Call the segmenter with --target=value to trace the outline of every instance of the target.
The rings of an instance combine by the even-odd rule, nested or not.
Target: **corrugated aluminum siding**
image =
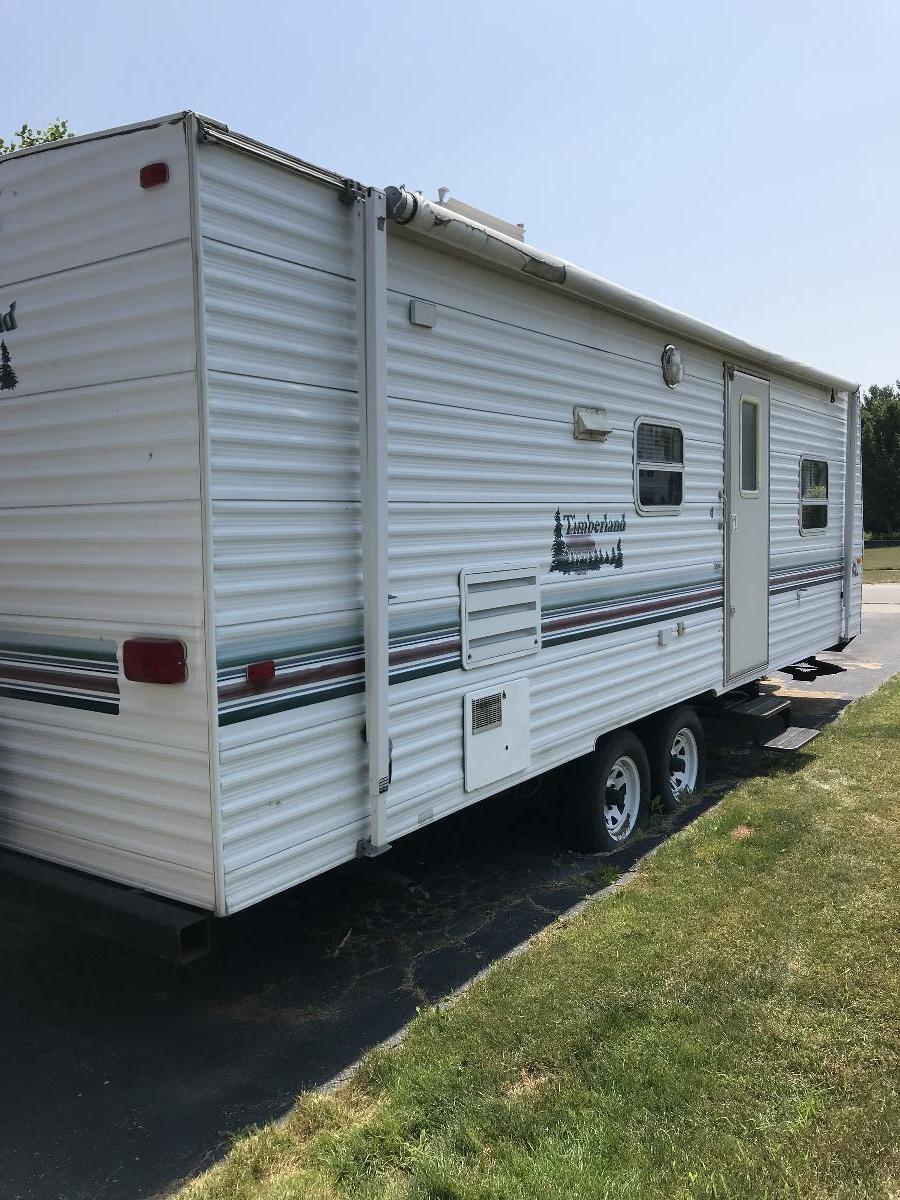
[[[771,384],[770,445],[770,564],[773,592],[770,598],[770,669],[776,669],[800,660],[837,642],[841,633],[842,589],[840,582],[813,582],[815,577],[799,578],[786,600],[779,577],[790,571],[821,570],[829,566],[839,574],[843,564],[844,508],[847,402],[845,395],[831,400],[831,391],[775,377]],[[828,518],[824,530],[800,532],[800,471],[802,458],[820,459],[828,463]]]
[[[0,163],[0,309],[16,301],[17,328],[3,334],[19,384],[0,393],[0,592],[0,755],[0,840],[1,844],[211,908],[214,901],[201,539],[199,444],[187,150],[182,122],[54,148]],[[188,644],[189,681],[181,688],[161,688],[127,682],[119,665],[121,642],[133,635],[179,636]],[[169,162],[170,183],[150,192],[139,188],[139,168],[158,159]]]
[[[554,608],[721,584],[722,364],[703,354],[677,396],[660,384],[657,339],[611,317],[608,324],[566,298],[533,295],[533,288],[391,237],[389,247],[390,584],[392,640],[426,638],[459,620],[459,568],[549,562],[556,507],[627,519],[625,566],[596,578],[544,576],[545,607]],[[201,207],[207,316],[217,644],[221,669],[274,655],[326,656],[361,644],[361,602],[354,279],[350,218],[332,189],[254,162],[221,148],[200,148]],[[533,770],[544,770],[590,748],[598,733],[646,712],[648,692],[662,704],[718,685],[722,674],[722,604],[686,617],[686,635],[660,648],[656,632],[669,618],[587,640],[549,645],[539,656],[467,673],[456,668],[391,684],[394,781],[388,798],[391,837],[487,795],[463,792],[461,710],[464,690],[526,671],[532,680]],[[353,856],[367,825],[361,691],[222,725],[219,738],[227,905],[231,911]],[[686,505],[678,517],[638,518],[633,507],[633,430],[640,415],[679,423],[685,433]],[[572,405],[604,404],[615,431],[605,447],[572,439]],[[407,315],[411,294],[438,302],[438,326],[429,331],[410,326]]]

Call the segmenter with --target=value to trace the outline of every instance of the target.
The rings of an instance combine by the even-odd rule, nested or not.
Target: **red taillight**
[[[144,165],[140,170],[140,186],[145,189],[157,187],[168,182],[169,178],[169,170],[168,163],[164,161]]]
[[[127,640],[123,644],[123,663],[125,678],[131,681],[156,684],[182,684],[187,678],[186,647],[180,640],[159,638],[136,638]]]
[[[275,679],[275,663],[272,659],[256,662],[248,665],[246,671],[248,684],[255,688],[264,687]]]

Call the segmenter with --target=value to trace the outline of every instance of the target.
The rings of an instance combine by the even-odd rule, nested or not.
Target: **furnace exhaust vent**
[[[502,692],[497,692],[490,695],[480,697],[472,701],[472,733],[475,734],[500,728],[502,724]]]
[[[531,764],[530,713],[530,695],[528,678],[524,677],[497,683],[467,694],[463,697],[465,790],[470,792],[529,770]]]

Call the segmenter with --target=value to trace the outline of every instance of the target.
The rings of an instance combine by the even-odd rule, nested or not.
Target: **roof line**
[[[817,385],[849,393],[859,390],[858,383],[783,356],[629,290],[572,263],[488,227],[403,188],[385,188],[392,220],[442,243],[450,249],[491,261],[494,265],[519,272],[531,280],[560,289],[597,306],[681,336],[735,358],[735,367],[761,367]],[[348,177],[316,165],[230,129],[227,125],[189,109],[161,117],[41,144],[0,156],[0,164],[9,160],[188,120],[195,119],[199,135],[205,142],[223,145],[340,189],[352,182]]]
[[[231,130],[228,126],[197,114],[196,118],[200,137],[204,142],[223,145],[299,173],[340,189],[343,189],[348,180],[347,176],[316,165],[250,137]]]
[[[495,265],[524,275],[526,279],[559,289],[604,309],[616,312],[662,330],[667,334],[681,336],[726,355],[737,369],[759,367],[836,391],[852,393],[859,389],[858,383],[756,346],[735,335],[644,297],[574,264],[502,233],[403,188],[389,187],[386,191],[389,216],[397,223],[443,244],[449,249],[490,261]]]
[[[157,118],[110,128],[86,134],[70,136],[14,151],[0,156],[0,165],[5,162],[31,155],[60,149],[96,140],[100,140],[169,124],[177,124],[192,114],[186,110]]]

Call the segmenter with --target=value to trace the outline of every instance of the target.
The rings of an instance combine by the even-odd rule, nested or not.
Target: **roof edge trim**
[[[461,215],[404,188],[387,187],[388,214],[396,223],[458,251],[476,256],[596,305],[660,329],[666,335],[679,335],[718,352],[738,369],[763,367],[770,371],[840,392],[852,393],[860,389],[857,382],[810,366],[752,344],[739,337],[630,291],[578,266]]]
[[[101,140],[170,124],[178,124],[193,114],[189,111],[186,110],[153,119],[110,128],[86,134],[67,137],[11,152],[0,156],[0,165],[5,162],[36,154],[62,149],[92,141]]]
[[[230,130],[228,126],[196,114],[197,129],[201,140],[206,143],[222,145],[304,175],[339,189],[343,190],[348,177],[316,165],[242,134]]]

